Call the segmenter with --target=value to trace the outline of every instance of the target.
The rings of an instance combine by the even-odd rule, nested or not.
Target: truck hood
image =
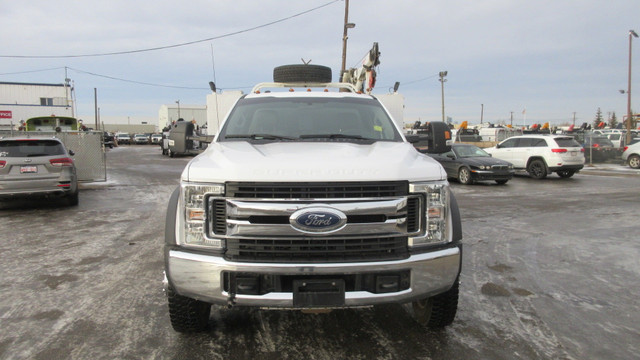
[[[224,182],[228,181],[275,182],[375,181],[392,181],[397,180],[420,181],[447,179],[445,173],[440,164],[431,158],[416,151],[411,144],[404,142],[376,142],[372,144],[361,144],[346,142],[276,142],[261,144],[253,144],[243,141],[232,142],[212,142],[206,151],[191,160],[182,173],[182,180],[192,182]]]

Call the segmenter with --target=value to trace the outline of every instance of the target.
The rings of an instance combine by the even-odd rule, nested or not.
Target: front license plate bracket
[[[305,280],[293,280],[293,307],[321,307],[344,306],[345,302],[345,283],[343,279],[309,279]]]

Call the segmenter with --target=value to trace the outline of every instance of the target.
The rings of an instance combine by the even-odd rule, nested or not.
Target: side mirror
[[[68,152],[70,156],[74,156],[75,154],[76,153],[72,150],[68,150]]]
[[[455,156],[453,154],[449,154],[448,153],[447,158],[453,159],[451,160],[455,159]]]
[[[426,140],[428,145],[427,153],[434,153],[439,154],[447,152],[451,150],[452,138],[451,130],[447,124],[443,122],[429,122],[425,124],[426,126],[426,130],[423,136],[424,140]]]
[[[406,140],[410,143],[413,144],[414,144],[420,141],[420,136],[418,135],[412,134],[405,135]]]

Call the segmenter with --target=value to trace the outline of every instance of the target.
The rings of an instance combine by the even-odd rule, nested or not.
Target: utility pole
[[[632,120],[631,107],[631,85],[632,63],[632,37],[638,38],[638,34],[633,30],[629,30],[629,51],[628,74],[628,78],[627,101],[627,111],[626,134],[626,139],[625,143],[628,144],[631,140],[631,124]]]
[[[510,114],[510,124],[512,128],[513,125],[513,113],[515,112],[511,111]]]
[[[446,75],[447,77],[448,71],[443,71],[439,72],[439,80],[441,83],[441,88],[442,108],[442,121],[445,122],[445,114],[444,95],[444,84],[447,80],[445,79]]]
[[[575,127],[576,116],[576,112],[573,112],[573,126]]]
[[[97,96],[97,88],[94,88],[94,101],[95,119],[95,124],[96,130],[98,127],[98,121],[99,121],[98,117],[98,113]]]
[[[484,104],[481,104],[481,113],[480,124],[484,123],[483,122],[483,116],[484,108]]]
[[[356,27],[354,23],[349,23],[348,20],[349,4],[349,0],[345,0],[345,11],[344,15],[343,36],[342,62],[339,82],[342,81],[343,76],[346,69],[346,57],[348,33],[348,29]]]

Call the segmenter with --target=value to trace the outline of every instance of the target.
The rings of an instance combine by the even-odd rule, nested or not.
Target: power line
[[[68,58],[93,57],[130,54],[153,51],[173,48],[185,46],[219,39],[244,33],[248,32],[269,26],[292,19],[328,6],[342,0],[335,0],[330,2],[308,10],[283,18],[271,22],[246,29],[204,39],[177,44],[143,49],[104,53],[85,54],[75,55],[0,55],[0,58]]]
[[[9,75],[22,74],[29,73],[40,72],[56,70],[64,69],[64,67],[58,67],[54,68],[43,69],[24,71],[16,72],[4,73],[0,73],[0,77],[2,75]]]
[[[157,84],[137,81],[120,78],[106,75],[99,74],[69,67],[67,68],[76,72],[109,79],[114,80],[132,83],[151,86],[157,87],[174,88],[182,89],[199,90],[208,90],[208,88],[202,87],[188,87],[171,85]]]

